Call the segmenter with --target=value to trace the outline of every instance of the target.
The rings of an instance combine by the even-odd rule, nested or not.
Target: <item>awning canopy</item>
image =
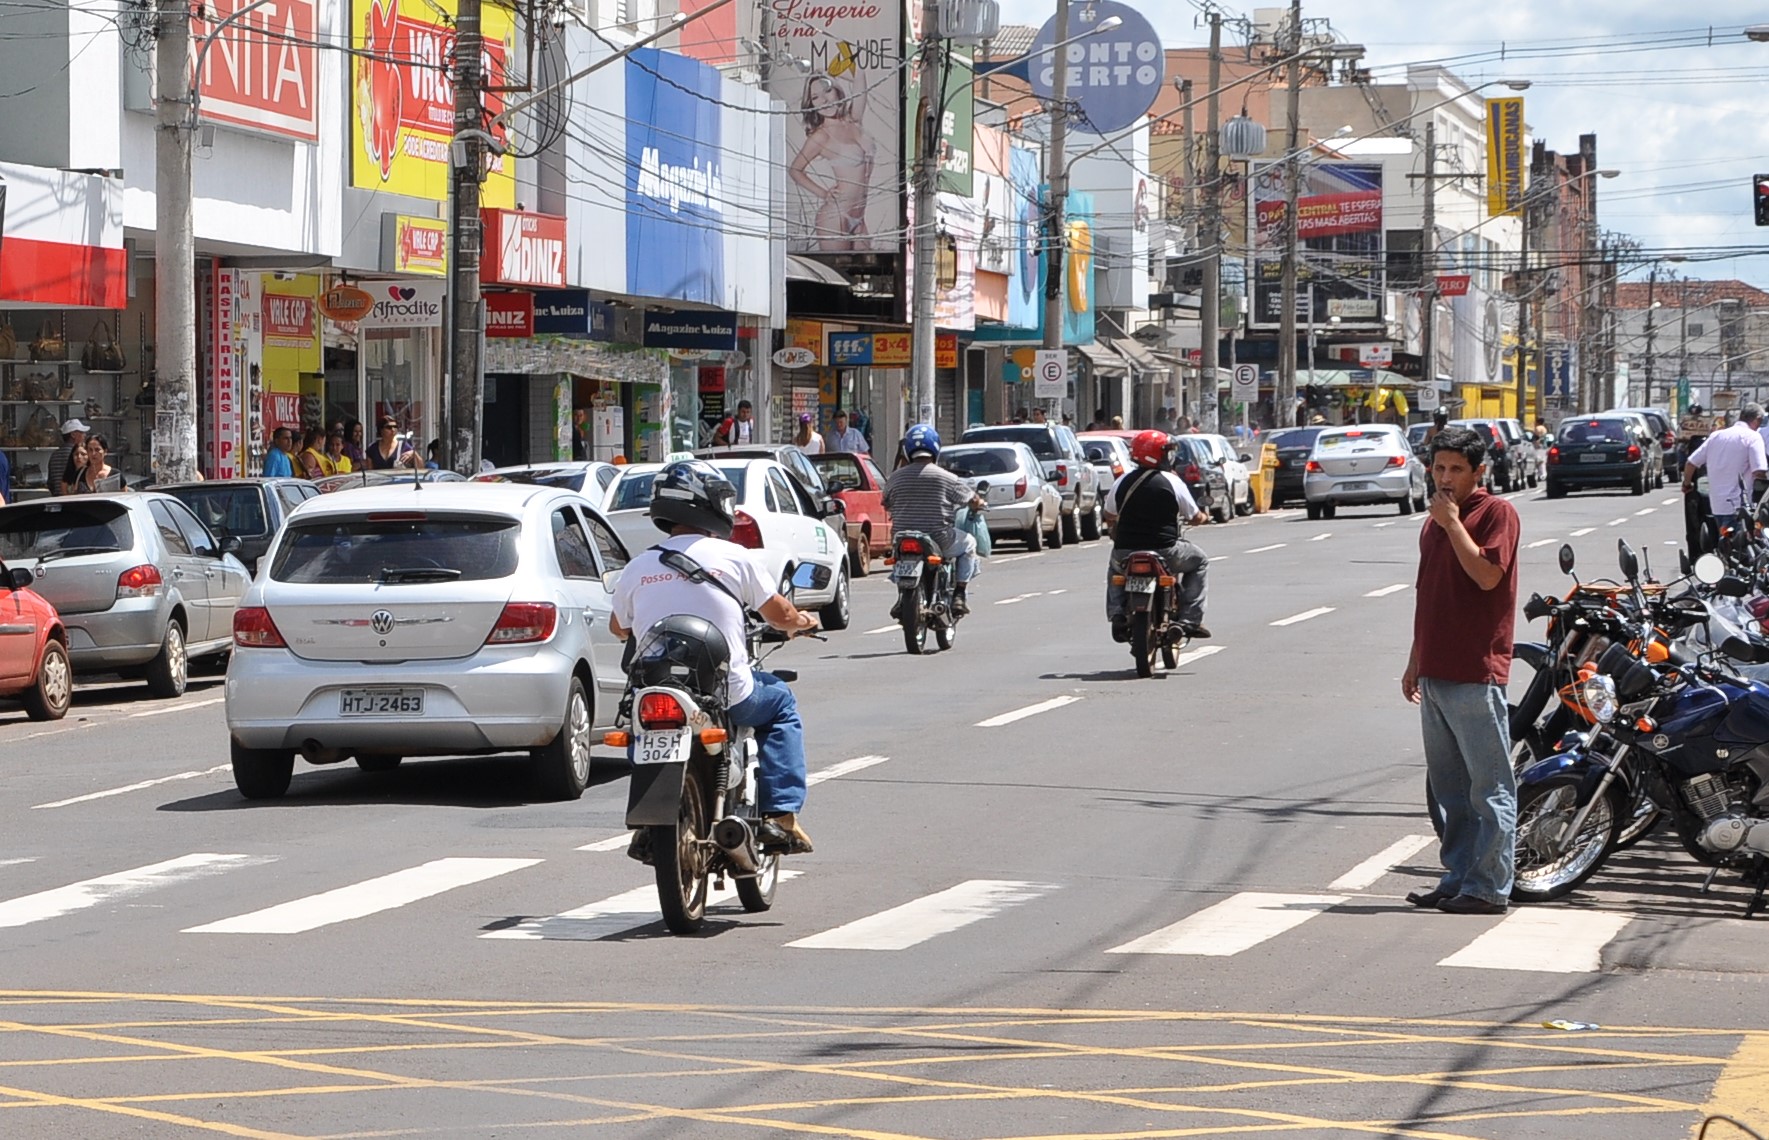
[[[1423,385],[1422,380],[1383,369],[1302,369],[1296,372],[1297,387],[1315,386],[1333,388],[1343,387],[1352,388],[1373,387],[1396,388],[1411,388]]]
[[[786,277],[788,281],[812,282],[841,287],[848,287],[852,284],[849,279],[837,270],[812,258],[800,255],[788,254],[786,258]]]
[[[1107,348],[1097,344],[1071,346],[1084,357],[1097,375],[1108,377],[1120,377],[1128,374],[1129,367],[1125,359]]]
[[[1169,370],[1169,366],[1160,361],[1143,345],[1134,339],[1122,338],[1114,338],[1108,342],[1114,351],[1127,360],[1134,369],[1143,373]]]

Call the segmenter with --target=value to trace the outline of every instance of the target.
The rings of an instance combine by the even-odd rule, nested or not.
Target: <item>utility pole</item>
[[[459,0],[455,24],[454,139],[450,147],[450,162],[459,162],[450,170],[453,181],[450,265],[452,278],[450,328],[452,343],[449,395],[449,465],[467,477],[478,473],[481,453],[480,424],[482,409],[482,332],[480,270],[482,246],[481,191],[485,170],[482,52],[481,0]]]
[[[1296,379],[1296,311],[1298,287],[1298,207],[1300,174],[1299,159],[1300,134],[1301,30],[1301,0],[1291,0],[1287,52],[1290,57],[1287,75],[1286,106],[1287,110],[1285,200],[1278,372],[1274,398],[1274,420],[1277,427],[1293,426],[1297,421],[1295,413]]]
[[[945,55],[945,45],[938,37],[938,14],[933,2],[923,3],[921,54],[922,78],[914,139],[916,147],[913,176],[914,202],[912,314],[912,375],[915,422],[930,424],[935,422],[935,337],[937,192],[940,123],[938,109],[944,98],[944,68],[938,65]]]
[[[1066,242],[1065,204],[1067,193],[1067,176],[1065,165],[1069,68],[1066,47],[1054,52],[1051,116],[1046,163],[1050,198],[1047,214],[1047,262],[1042,347],[1047,350],[1063,350],[1063,324],[1062,283]],[[1065,43],[1070,37],[1069,24],[1070,0],[1056,0],[1055,43]],[[1060,420],[1061,399],[1049,411],[1053,420]]]
[[[1645,337],[1645,406],[1652,406],[1653,388],[1655,377],[1655,309],[1654,296],[1659,266],[1655,262],[1649,273],[1647,300]]]
[[[1530,315],[1532,280],[1530,268],[1530,246],[1532,203],[1530,193],[1526,191],[1522,197],[1521,214],[1520,270],[1518,276],[1519,317],[1515,380],[1515,417],[1522,422],[1526,415],[1528,384],[1528,343],[1531,327]]]
[[[1423,384],[1435,390],[1437,381],[1435,358],[1435,305],[1437,293],[1436,267],[1435,198],[1436,166],[1435,115],[1427,118],[1424,133],[1424,193],[1421,230],[1421,273],[1422,277],[1421,350]]]
[[[191,6],[187,0],[161,0],[157,14],[156,48],[156,196],[155,281],[156,348],[154,373],[155,419],[152,435],[153,479],[159,483],[187,482],[197,478],[195,269],[192,206],[192,143]]]
[[[1185,141],[1182,153],[1182,170],[1185,186],[1183,203],[1189,251],[1196,252],[1202,227],[1198,212],[1197,184],[1199,176],[1199,164],[1196,158],[1192,103],[1192,80],[1182,79],[1179,86],[1179,92],[1182,103],[1182,133]],[[1189,414],[1195,410],[1199,419],[1204,421],[1205,413],[1202,394],[1205,384],[1200,379],[1198,402],[1195,408],[1181,414]],[[1182,383],[1181,405],[1190,405],[1190,394]],[[1201,366],[1200,377],[1205,376]]]
[[[1204,264],[1201,300],[1200,404],[1207,431],[1219,431],[1219,363],[1221,271],[1220,173],[1221,169],[1219,96],[1221,65],[1221,13],[1213,5],[1209,11],[1210,38],[1206,116],[1204,207],[1202,217],[1202,233],[1209,251]],[[1187,128],[1188,156],[1191,144],[1189,122]]]

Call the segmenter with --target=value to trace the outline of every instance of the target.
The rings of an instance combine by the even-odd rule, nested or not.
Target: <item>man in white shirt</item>
[[[1744,405],[1735,423],[1710,435],[1689,457],[1683,473],[1682,486],[1686,494],[1694,489],[1699,468],[1707,468],[1709,505],[1715,517],[1723,518],[1754,502],[1755,480],[1769,474],[1769,466],[1764,439],[1758,430],[1763,420],[1763,408],[1752,401]]]
[[[864,436],[858,429],[850,426],[848,412],[839,408],[834,414],[833,429],[827,436],[825,441],[829,451],[841,453],[868,453],[869,447]]]

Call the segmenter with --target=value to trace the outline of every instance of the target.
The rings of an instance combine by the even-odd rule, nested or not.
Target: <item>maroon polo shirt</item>
[[[1511,662],[1517,589],[1516,560],[1520,530],[1519,517],[1509,502],[1478,489],[1460,506],[1461,521],[1486,559],[1501,568],[1504,576],[1492,590],[1484,590],[1465,572],[1445,531],[1429,518],[1421,529],[1414,630],[1419,676],[1448,682],[1507,684]]]

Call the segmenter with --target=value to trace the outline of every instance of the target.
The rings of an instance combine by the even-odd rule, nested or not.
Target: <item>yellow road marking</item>
[[[1726,1062],[1714,1084],[1704,1115],[1718,1114],[1732,1117],[1761,1131],[1769,1130],[1769,1034],[1751,1033],[1745,1035],[1731,1058]],[[1709,1134],[1726,1135],[1729,1129],[1710,1129]]]

